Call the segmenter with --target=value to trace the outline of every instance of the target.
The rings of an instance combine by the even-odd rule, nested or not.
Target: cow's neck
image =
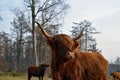
[[[53,51],[52,50],[51,61],[51,69],[55,71],[57,71],[59,68],[60,64],[57,60],[55,56],[55,52]]]

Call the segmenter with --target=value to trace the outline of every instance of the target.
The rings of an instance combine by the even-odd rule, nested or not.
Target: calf
[[[39,77],[39,80],[40,80],[41,77],[42,79],[43,80],[43,77],[45,73],[46,68],[50,66],[47,64],[42,64],[39,66],[32,66],[28,68],[28,80],[30,80],[32,76],[37,77]]]

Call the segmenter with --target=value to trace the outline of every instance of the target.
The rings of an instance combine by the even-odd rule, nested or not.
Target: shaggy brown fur
[[[30,80],[32,76],[39,77],[39,80],[40,80],[41,77],[42,79],[43,80],[43,77],[45,73],[46,68],[50,66],[47,64],[42,64],[39,66],[32,66],[28,68],[28,80]]]
[[[112,71],[111,76],[113,76],[114,80],[120,80],[120,72],[113,72]]]
[[[47,42],[50,47],[52,51],[51,60],[52,58],[51,63],[51,68],[52,76],[53,80],[107,80],[106,74],[107,74],[108,63],[106,59],[99,53],[94,53],[82,52],[78,50],[79,42],[78,44],[77,38],[79,38],[79,35],[78,37],[73,39],[68,36],[69,35],[62,34],[56,35],[52,37],[48,35],[42,27],[37,23],[40,27],[47,40]],[[81,37],[81,34],[80,35]]]

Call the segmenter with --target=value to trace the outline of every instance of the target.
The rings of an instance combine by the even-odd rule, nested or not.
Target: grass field
[[[12,73],[0,73],[0,80],[27,80],[27,75],[25,74]],[[32,77],[31,80],[39,80],[38,77]],[[53,80],[47,77],[44,77],[44,80]]]
[[[26,74],[22,74],[12,73],[3,73],[5,74],[1,73],[3,74],[0,73],[0,80],[27,80],[27,75]],[[32,77],[31,80],[39,80],[38,77]],[[53,80],[51,78],[45,77],[44,76],[44,80]],[[111,78],[110,76],[108,80],[113,80],[112,76]]]
[[[5,76],[0,76],[0,80],[27,80],[27,77],[25,76],[7,76],[3,75]],[[32,77],[31,80],[40,80],[36,77]],[[44,77],[44,80],[50,80],[52,79],[48,78]]]
[[[10,76],[6,75],[8,76],[3,75],[1,76],[0,74],[0,80],[27,80],[27,77],[25,76]],[[32,77],[31,80],[40,80],[36,77]],[[44,76],[44,80],[52,80],[52,79],[45,77]],[[107,79],[110,80],[114,80],[111,78]]]

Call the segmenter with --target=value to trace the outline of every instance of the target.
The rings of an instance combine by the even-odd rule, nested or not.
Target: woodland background
[[[0,33],[0,71],[7,72],[14,72],[23,73],[27,72],[27,68],[30,66],[35,65],[37,66],[42,63],[46,63],[50,64],[51,58],[51,52],[47,44],[46,43],[45,37],[42,35],[41,31],[37,25],[36,26],[35,21],[38,21],[47,31],[51,36],[62,33],[61,29],[62,27],[64,17],[66,16],[70,6],[65,0],[24,0],[23,8],[22,9],[18,8],[12,8],[11,11],[13,12],[14,16],[14,20],[10,22],[12,26],[9,33],[2,31]],[[73,22],[72,30],[69,32],[72,34],[68,34],[72,37],[74,37],[78,35],[83,27],[86,27],[84,34],[81,39],[77,40],[80,42],[80,47],[78,48],[82,51],[94,52],[98,52],[102,53],[102,51],[101,49],[97,47],[97,42],[94,36],[94,35],[98,35],[100,34],[99,30],[96,30],[96,28],[92,26],[92,22],[91,22],[87,20],[83,20],[85,21],[77,22]],[[115,61],[111,62],[109,62],[109,67],[108,74],[109,74],[114,71],[119,72],[120,72],[120,57],[118,56]],[[0,22],[3,20],[1,15],[0,18]],[[48,74],[50,74],[50,70],[48,68]]]

